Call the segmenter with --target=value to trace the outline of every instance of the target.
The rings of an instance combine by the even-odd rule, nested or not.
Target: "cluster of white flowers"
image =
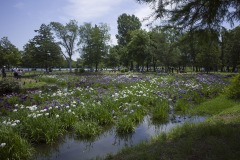
[[[84,90],[87,92],[91,92],[90,93],[94,91],[95,90],[91,87],[87,86],[88,87]]]
[[[33,117],[31,118],[35,118],[45,115],[41,113],[32,113],[28,115],[29,118]]]
[[[41,110],[36,110],[35,106],[33,111],[33,109],[29,109],[33,112],[27,115],[29,116],[27,117],[32,118],[30,117],[35,118],[43,116],[49,116],[49,114],[50,113],[46,112],[52,109],[52,107],[49,107],[47,110],[46,108]]]
[[[70,109],[69,108],[68,113],[74,114],[72,115],[75,115],[75,112]]]
[[[0,146],[0,148],[2,148],[6,146],[6,143],[1,143]]]
[[[77,103],[76,101],[72,101],[71,104],[72,107],[76,107]]]
[[[37,106],[38,105],[34,105],[33,106],[29,106],[25,107],[27,108],[31,111],[34,111],[38,109]]]
[[[2,122],[2,123],[8,126],[12,126],[13,127],[17,125],[19,122],[20,124],[20,120],[11,120],[9,119]]]

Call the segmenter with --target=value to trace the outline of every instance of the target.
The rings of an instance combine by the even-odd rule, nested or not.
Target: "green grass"
[[[21,85],[23,89],[33,89],[40,88],[46,85],[48,83],[44,82],[41,82],[34,79],[25,78],[21,78],[20,83],[21,81]]]
[[[239,102],[231,100],[227,98],[225,98],[227,97],[222,95],[220,96],[215,98],[208,101],[204,102],[199,105],[195,106],[192,111],[192,114],[197,115],[212,115],[217,114],[228,108],[230,108],[238,104],[239,104]]]
[[[115,155],[108,155],[105,159],[111,159],[118,160],[122,159],[126,160],[135,159],[142,160],[140,159],[149,160],[153,159],[170,160],[203,160],[224,160],[228,159],[235,160],[239,159],[240,155],[240,141],[238,141],[240,133],[240,107],[239,103],[228,99],[224,96],[221,96],[203,103],[195,108],[194,112],[206,114],[213,115],[204,122],[196,124],[191,124],[189,123],[179,127],[172,130],[168,133],[164,133],[154,138],[153,138],[151,142],[145,142],[138,145],[134,147],[126,148],[121,151]]]
[[[34,154],[34,150],[30,144],[29,142],[28,142],[24,139],[11,128],[10,128],[0,125],[0,154],[1,152],[0,156],[1,160],[10,160],[30,159],[30,157]]]

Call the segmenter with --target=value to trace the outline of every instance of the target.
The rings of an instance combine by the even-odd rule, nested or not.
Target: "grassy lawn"
[[[132,148],[126,148],[114,156],[110,155],[105,159],[145,159],[178,160],[226,160],[228,159],[235,160],[239,159],[240,155],[240,141],[238,141],[240,133],[240,103],[238,102],[227,99],[225,96],[220,96],[216,98],[203,103],[194,109],[194,114],[205,114],[212,115],[205,122],[198,124],[186,124],[173,130],[168,133],[159,135],[159,136],[154,138],[151,142],[147,143],[143,143]]]

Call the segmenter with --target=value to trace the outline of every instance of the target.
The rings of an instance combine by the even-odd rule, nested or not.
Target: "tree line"
[[[0,41],[0,64],[7,66],[8,68],[18,66],[18,67],[35,68],[66,67],[67,65],[70,69],[73,67],[92,68],[97,71],[101,68],[110,68],[117,69],[124,68],[128,70],[145,71],[161,71],[164,67],[164,71],[169,72],[175,69],[180,72],[185,70],[186,67],[190,67],[195,71],[224,71],[233,72],[240,69],[240,27],[229,29],[222,27],[217,29],[213,27],[205,27],[206,25],[192,29],[194,25],[189,29],[179,29],[179,25],[169,25],[159,26],[152,28],[148,31],[144,30],[140,21],[135,15],[129,15],[125,13],[118,17],[117,21],[118,27],[118,32],[116,36],[117,40],[117,45],[109,46],[110,36],[110,28],[107,24],[103,23],[93,25],[89,22],[79,26],[77,20],[71,20],[65,25],[58,22],[52,22],[49,24],[42,24],[39,29],[34,31],[38,34],[31,39],[24,46],[23,51],[19,51],[8,39],[7,37],[3,37]],[[74,54],[80,54],[80,58],[75,61],[72,58]]]

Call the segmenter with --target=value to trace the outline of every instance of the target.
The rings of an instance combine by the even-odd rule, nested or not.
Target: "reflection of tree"
[[[115,137],[113,145],[116,145],[121,146],[121,142],[122,144],[123,142],[125,147],[133,146],[133,137],[134,131],[133,133],[123,134],[116,134]]]

